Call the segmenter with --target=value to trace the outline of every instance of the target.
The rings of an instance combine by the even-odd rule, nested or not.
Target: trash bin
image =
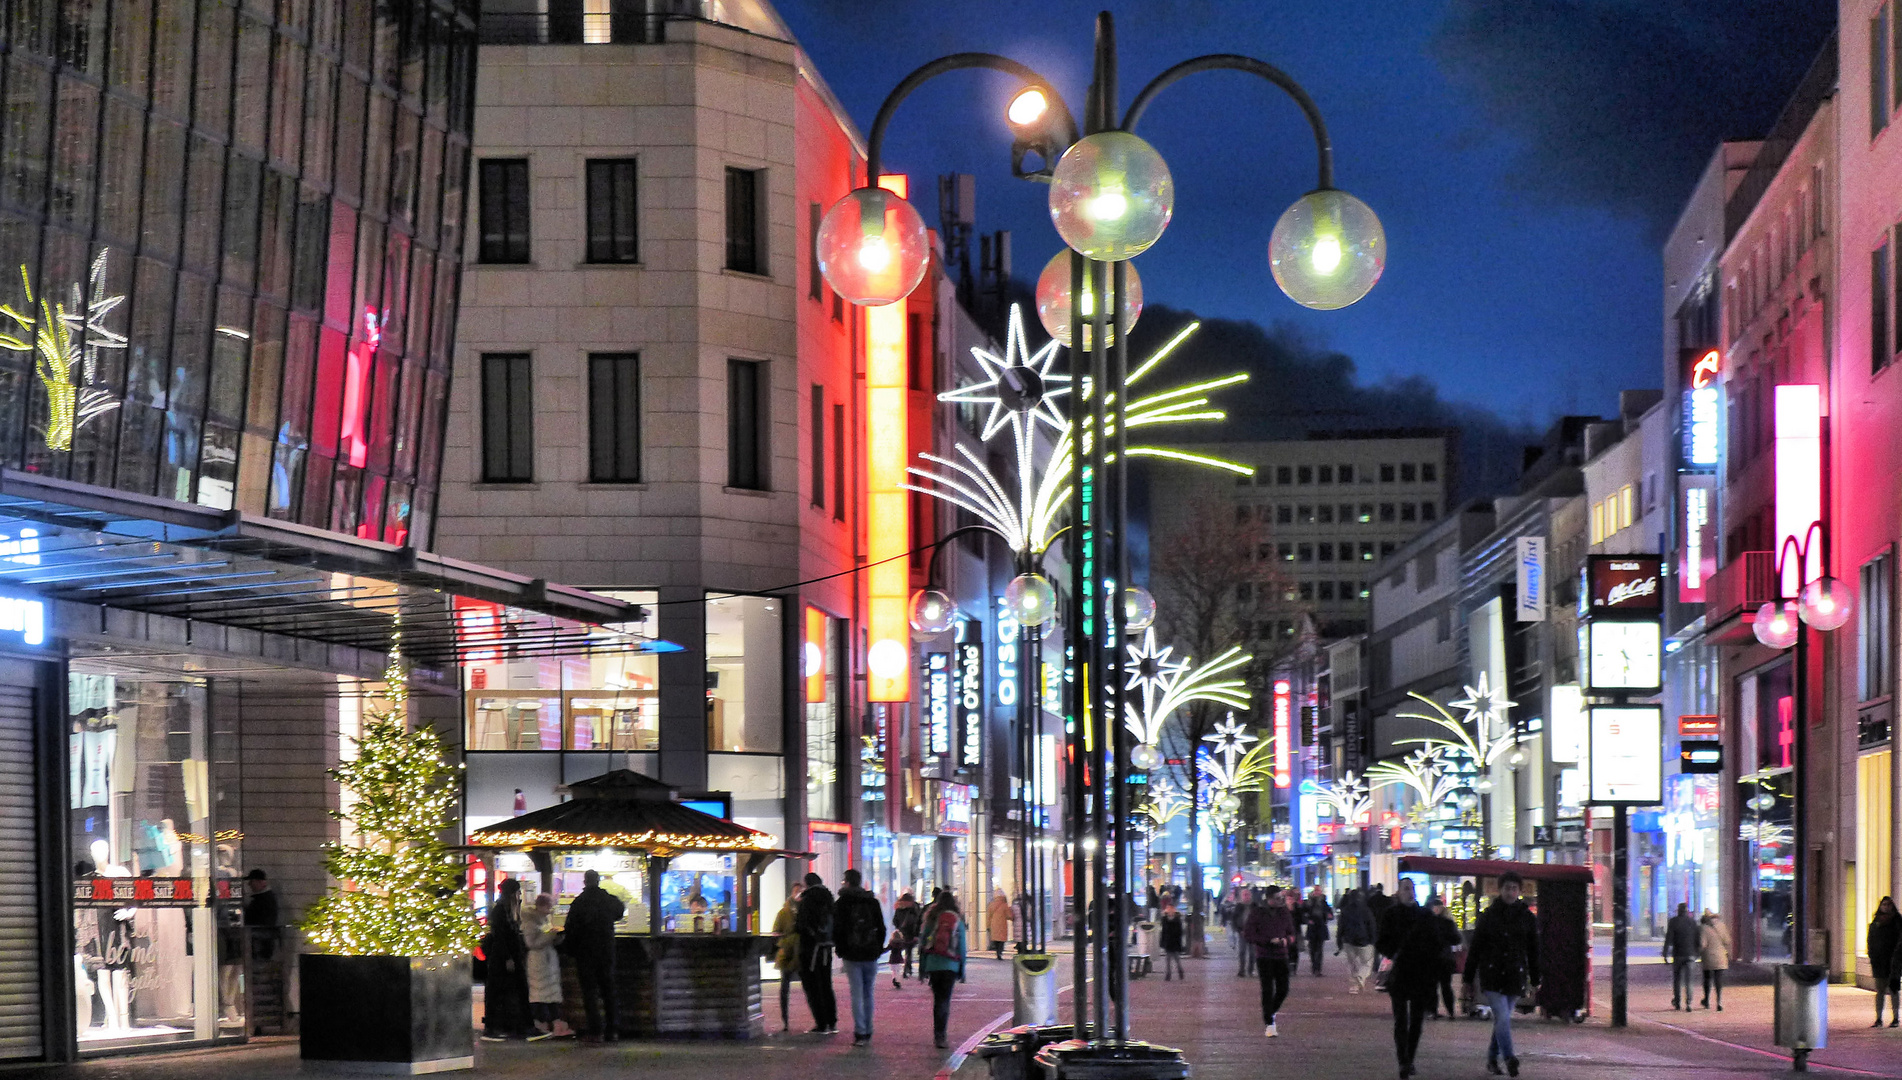
[[[1051,1025],[1057,1022],[1058,973],[1057,957],[1047,953],[1019,953],[1013,959],[1013,1022],[1017,1025]]]
[[[1177,1049],[1140,1042],[1121,1043],[1068,1040],[1047,1045],[1035,1056],[1035,1063],[1042,1075],[1038,1080],[1189,1080],[1193,1071]]]
[[[1828,968],[1824,965],[1785,964],[1776,966],[1774,990],[1774,1040],[1776,1045],[1794,1050],[1794,1067],[1799,1070],[1805,1069],[1807,1052],[1827,1046],[1828,1000]]]
[[[991,1080],[1026,1080],[1026,1063],[1029,1059],[1025,1052],[1024,1042],[1026,1034],[1033,1029],[1026,1027],[998,1030],[987,1036],[972,1050],[971,1055],[987,1063]]]

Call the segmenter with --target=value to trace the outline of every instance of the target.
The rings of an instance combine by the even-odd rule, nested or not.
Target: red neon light
[[[381,323],[374,309],[366,309],[364,315],[365,338],[349,350],[347,356],[342,403],[341,446],[350,465],[360,468],[367,464],[367,441],[365,427],[368,397],[366,392],[372,356],[380,344]]]
[[[1285,680],[1277,680],[1273,687],[1273,719],[1275,744],[1274,767],[1274,784],[1276,788],[1287,788],[1291,786],[1291,684]]]
[[[1776,702],[1777,720],[1777,744],[1780,757],[1779,766],[1785,768],[1792,767],[1793,761],[1794,725],[1794,698],[1790,696],[1778,697]]]
[[[1718,349],[1712,349],[1694,362],[1691,373],[1691,384],[1693,389],[1702,389],[1709,385],[1721,369],[1721,355]]]

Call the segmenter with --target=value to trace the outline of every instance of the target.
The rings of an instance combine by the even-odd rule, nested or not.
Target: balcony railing
[[[505,45],[563,44],[637,44],[665,42],[666,23],[682,17],[652,14],[636,10],[605,13],[563,12],[541,13],[483,12],[479,24],[479,40],[482,44]]]
[[[1706,583],[1706,626],[1714,628],[1740,614],[1753,614],[1762,604],[1778,599],[1778,584],[1775,571],[1775,554],[1768,551],[1752,551],[1744,553],[1715,572]]]

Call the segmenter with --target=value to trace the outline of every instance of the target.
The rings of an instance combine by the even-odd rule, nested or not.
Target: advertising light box
[[[1619,706],[1593,706],[1590,710],[1589,783],[1590,803],[1598,804],[1654,805],[1662,802],[1662,708],[1658,706]]]

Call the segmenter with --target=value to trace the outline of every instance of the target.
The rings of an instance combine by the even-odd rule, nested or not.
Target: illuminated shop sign
[[[1653,805],[1662,802],[1662,709],[1657,706],[1593,706],[1590,711],[1589,795],[1591,803]]]
[[[982,623],[962,618],[954,626],[955,649],[953,674],[957,738],[960,746],[960,761],[963,766],[974,767],[982,763],[983,721],[985,704]]]
[[[951,723],[952,675],[950,654],[942,652],[926,653],[924,674],[925,714],[930,755],[941,758],[950,756],[952,746]]]
[[[1662,597],[1660,586],[1662,563],[1657,555],[1607,556],[1591,556],[1586,569],[1590,613],[1595,616],[1616,613],[1662,611]]]
[[[1678,725],[1680,738],[1688,739],[1721,739],[1721,718],[1717,715],[1681,715]]]
[[[1524,536],[1516,538],[1516,583],[1517,589],[1516,622],[1538,622],[1546,619],[1546,581],[1545,574],[1546,552],[1545,537]]]
[[[1715,507],[1715,477],[1708,475],[1679,477],[1680,502],[1681,506],[1679,594],[1682,603],[1704,603],[1706,582],[1716,570]]]
[[[1723,750],[1721,742],[1711,741],[1685,741],[1680,744],[1680,774],[1720,774],[1723,770]]]
[[[997,678],[996,703],[1001,707],[1014,708],[1019,700],[1021,671],[1019,653],[1020,625],[1012,614],[1004,597],[996,597],[997,611],[996,619],[997,629],[994,657]]]
[[[1720,446],[1719,421],[1721,410],[1721,387],[1718,381],[1721,370],[1721,353],[1715,348],[1699,353],[1687,355],[1682,423],[1683,437],[1682,456],[1687,470],[1713,470],[1719,464]]]
[[[972,799],[972,787],[968,785],[945,783],[938,785],[936,832],[942,835],[966,836],[970,834]]]
[[[1776,385],[1774,394],[1775,550],[1782,553],[1787,539],[1793,538],[1799,546],[1805,544],[1810,526],[1822,518],[1821,392],[1817,384]],[[1797,558],[1783,561],[1782,596],[1796,596],[1803,583],[1821,575],[1821,544],[1809,544],[1809,565],[1805,568]]]
[[[1273,685],[1273,725],[1276,748],[1274,759],[1274,787],[1287,789],[1291,784],[1291,687],[1287,680],[1277,680]]]
[[[0,597],[0,632],[20,634],[24,645],[42,645],[45,637],[45,606],[43,601]]]

